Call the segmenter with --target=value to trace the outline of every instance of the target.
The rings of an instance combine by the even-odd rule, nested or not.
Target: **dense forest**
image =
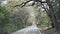
[[[55,28],[53,29],[57,29],[56,30],[54,33],[54,34],[58,33],[56,34],[60,34],[60,11],[59,13],[60,9],[60,0],[0,0],[0,34],[10,34],[14,32],[23,28],[25,28],[32,25],[32,24],[36,24],[38,28],[39,28],[44,31],[41,33],[43,33],[47,30]],[[55,30],[53,30],[53,31],[54,31]],[[50,32],[50,31],[49,30],[49,32]],[[45,34],[46,34],[46,33],[45,32]]]

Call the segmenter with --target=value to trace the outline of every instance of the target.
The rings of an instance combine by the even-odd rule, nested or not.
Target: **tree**
[[[9,23],[9,17],[10,19],[9,12],[5,9],[6,8],[0,5],[0,34],[3,34],[4,32],[4,30],[5,24]]]
[[[11,6],[7,4],[7,5],[0,5],[0,34],[9,34],[17,30],[22,28],[25,26],[23,24],[24,24],[21,19],[18,19],[18,17],[14,15],[16,14],[16,12],[14,13],[12,11],[14,11],[15,9],[10,8]],[[7,6],[8,5],[8,6]],[[8,7],[9,6],[9,7]]]
[[[56,9],[57,6],[55,6],[55,7],[53,5],[58,3],[54,3],[52,6],[52,3],[50,2],[50,0],[46,0],[49,7],[49,10],[48,11],[50,13],[50,18],[53,24],[53,23],[55,28],[55,27],[57,32],[58,32],[58,34],[60,34],[59,32],[60,32],[60,25],[59,25],[59,22],[58,22],[56,17],[58,17],[58,16],[56,16],[56,14],[58,12],[54,11],[54,9],[58,11],[58,9]],[[56,1],[56,0],[55,0]],[[58,0],[57,1],[58,1]],[[54,8],[53,7],[54,7]],[[58,15],[58,14],[57,15]]]

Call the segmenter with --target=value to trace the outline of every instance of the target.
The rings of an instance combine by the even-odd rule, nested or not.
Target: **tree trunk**
[[[53,6],[51,4],[50,0],[46,0],[49,7],[48,14],[49,12],[49,16],[51,20],[54,25],[54,27],[55,27],[57,32],[60,31],[59,23],[57,22],[56,17],[54,13]]]

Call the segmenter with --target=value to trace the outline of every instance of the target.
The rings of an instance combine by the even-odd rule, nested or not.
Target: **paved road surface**
[[[27,27],[23,29],[17,31],[11,34],[41,34],[41,33],[37,26],[36,25],[32,25],[32,26]]]

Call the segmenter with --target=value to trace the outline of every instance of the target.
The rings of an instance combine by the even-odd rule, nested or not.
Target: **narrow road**
[[[41,34],[41,33],[37,26],[36,25],[32,25],[32,26],[27,27],[23,29],[17,31],[11,34]]]

